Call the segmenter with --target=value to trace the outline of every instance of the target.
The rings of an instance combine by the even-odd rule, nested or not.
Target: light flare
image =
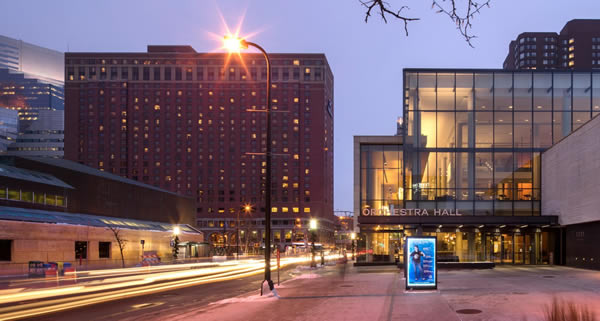
[[[220,44],[221,46],[211,52],[216,52],[227,51],[227,53],[223,67],[223,71],[227,70],[233,57],[242,67],[246,73],[246,75],[249,75],[249,70],[242,56],[241,50],[247,48],[247,45],[244,45],[243,42],[252,38],[261,32],[258,31],[242,34],[241,29],[245,18],[246,10],[242,13],[235,28],[230,28],[220,9],[216,8],[222,25],[220,34],[208,31],[208,35]]]

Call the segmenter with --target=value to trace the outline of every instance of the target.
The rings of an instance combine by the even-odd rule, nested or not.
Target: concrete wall
[[[7,240],[12,240],[12,258],[11,262],[0,261],[0,275],[14,275],[27,273],[28,261],[59,262],[70,262],[77,270],[116,267],[121,267],[121,255],[114,234],[108,228],[83,226],[10,221],[0,221],[0,239]],[[170,261],[172,257],[172,250],[170,243],[173,235],[169,232],[121,229],[122,238],[126,240],[124,255],[126,266],[133,266],[141,262],[142,252],[140,240],[145,240],[144,251],[157,251],[158,255],[162,261]],[[82,260],[81,264],[75,256],[75,241],[88,241],[87,259]],[[99,242],[111,242],[110,258],[99,258]],[[181,233],[180,241],[203,242],[202,234]]]
[[[565,260],[567,265],[584,268],[600,270],[600,249],[597,244],[600,244],[600,222],[595,222],[591,223],[577,224],[566,226],[566,256]]]
[[[600,117],[596,117],[578,129],[542,154],[542,215],[558,215],[560,224],[565,225],[596,221],[600,221],[600,197],[598,193],[600,181]]]

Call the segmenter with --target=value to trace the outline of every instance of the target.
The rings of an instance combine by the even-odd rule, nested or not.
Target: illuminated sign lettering
[[[375,209],[366,208],[362,210],[362,216],[462,216],[458,209],[411,209],[399,208],[387,209],[389,208]]]

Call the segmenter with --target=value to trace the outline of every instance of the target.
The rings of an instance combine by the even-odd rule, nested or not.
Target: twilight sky
[[[600,18],[600,0],[492,0],[492,7],[483,11],[474,22],[473,33],[479,37],[473,41],[475,48],[470,48],[459,35],[450,19],[430,9],[431,0],[406,0],[411,9],[405,13],[422,19],[409,24],[409,36],[405,37],[402,21],[391,21],[386,25],[375,15],[368,24],[364,23],[364,9],[358,0],[182,0],[175,1],[145,0],[126,1],[120,0],[86,1],[74,0],[40,1],[22,0],[2,3],[1,34],[60,51],[95,51],[144,52],[147,44],[169,44],[192,45],[198,52],[213,51],[221,44],[207,33],[221,34],[225,31],[219,15],[220,11],[229,26],[235,27],[243,16],[242,34],[257,32],[251,39],[271,52],[308,52],[325,53],[335,76],[335,209],[352,211],[353,160],[352,155],[352,135],[391,135],[395,133],[395,121],[402,111],[402,69],[423,67],[466,68],[500,68],[507,53],[509,41],[524,31],[559,31],[568,20]],[[399,0],[387,0],[398,8]]]

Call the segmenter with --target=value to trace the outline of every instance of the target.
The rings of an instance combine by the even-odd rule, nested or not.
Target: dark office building
[[[502,68],[510,70],[535,69],[540,70],[554,69],[585,70],[600,68],[600,20],[575,19],[568,22],[559,33],[553,32],[525,32],[520,34],[516,40],[510,42],[508,54]]]
[[[144,253],[149,251],[168,261],[172,256],[172,242],[175,226],[180,228],[179,258],[197,257],[202,254],[203,234],[192,227],[195,223],[195,200],[145,184],[91,168],[68,160],[46,157],[24,157],[0,156],[0,276],[27,274],[29,261],[55,262],[67,262],[78,268],[110,268],[139,265]],[[119,246],[111,229],[118,231],[122,239],[127,240],[121,258]]]
[[[507,70],[404,69],[403,135],[389,136],[356,136],[354,143],[354,205],[360,232],[358,239],[359,260],[366,263],[394,262],[395,256],[403,253],[404,236],[419,235],[437,236],[439,261],[478,262],[489,261],[498,264],[564,264],[566,259],[562,225],[568,222],[578,223],[599,220],[596,209],[588,203],[567,200],[551,205],[560,195],[575,194],[577,190],[587,190],[590,200],[595,189],[575,186],[583,182],[568,175],[566,169],[581,176],[592,177],[581,164],[589,162],[589,167],[597,168],[597,144],[563,144],[562,152],[552,165],[541,167],[548,158],[543,153],[556,143],[555,150],[572,131],[585,133],[583,125],[600,113],[600,72]],[[570,204],[586,205],[581,210],[569,211]],[[588,134],[586,140],[597,140],[597,135]],[[577,163],[566,161],[565,157],[581,160]],[[555,193],[550,198],[543,190]],[[583,151],[589,151],[588,157],[582,156]]]
[[[91,168],[78,163],[62,159],[45,157],[26,157],[0,156],[0,206],[8,206],[44,210],[48,210],[142,220],[150,220],[156,222],[193,225],[195,220],[193,199],[149,185]]]
[[[266,140],[266,64],[261,54],[232,55],[217,53],[197,53],[191,46],[149,46],[146,53],[66,53],[66,120],[65,157],[86,165],[195,198],[197,202],[197,223],[214,245],[235,244],[239,215],[242,243],[249,234],[249,243],[259,246],[264,225],[264,184]],[[308,218],[319,218],[322,233],[333,239],[333,75],[324,54],[271,54],[272,68],[272,104],[273,170],[272,185],[273,239],[277,242],[291,242],[305,239]],[[246,203],[255,209],[249,213],[239,212]]]

